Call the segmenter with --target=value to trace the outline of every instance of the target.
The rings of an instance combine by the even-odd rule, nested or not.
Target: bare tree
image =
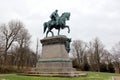
[[[5,43],[4,54],[4,60],[6,64],[7,54],[7,53],[9,49],[12,44],[17,38],[17,36],[20,30],[23,26],[21,22],[19,21],[11,21],[7,24],[5,24],[1,25],[1,29],[0,30],[4,39]]]
[[[82,66],[84,61],[83,57],[84,58],[85,51],[87,46],[86,43],[80,40],[74,40],[72,44],[72,50],[73,56],[77,58],[77,60],[79,68],[83,69],[82,68]]]
[[[103,50],[103,52],[104,56],[102,57],[101,62],[103,62],[107,64],[110,64],[112,61],[112,54],[107,50]]]
[[[88,53],[87,57],[88,55],[88,62],[92,71],[96,71],[96,63],[94,57],[94,47],[92,42],[89,42],[88,47],[88,51],[87,51]]]
[[[3,41],[4,41],[0,35],[0,65],[1,63],[0,68],[2,66],[3,62],[3,56],[4,46]]]
[[[103,51],[104,51],[104,47],[101,41],[97,38],[95,38],[92,43],[91,41],[89,44],[88,52],[90,53],[89,58],[91,66],[91,67],[95,69],[94,67],[96,67],[96,71],[100,71],[100,62],[104,54]]]
[[[120,42],[118,42],[112,49],[113,62],[115,68],[115,72],[118,73],[120,73]]]
[[[21,32],[17,35],[17,40],[16,40],[18,43],[18,47],[19,45],[17,52],[16,56],[17,54],[16,59],[17,57],[16,61],[17,59],[17,63],[18,69],[21,65],[22,69],[24,65],[25,67],[25,64],[27,64],[27,57],[30,55],[28,55],[30,50],[29,51],[29,46],[31,41],[30,40],[31,36],[28,32],[27,29],[23,28],[19,31]],[[25,63],[25,62],[26,62],[26,63]]]
[[[6,64],[8,69],[10,68],[8,67],[17,66],[19,66],[17,67],[23,70],[24,67],[30,67],[35,66],[37,59],[35,58],[37,58],[35,53],[30,49],[30,45],[31,39],[30,41],[31,36],[25,28],[23,23],[19,21],[11,21],[7,24],[2,24],[0,27],[0,68],[1,68],[4,70],[5,70],[4,67],[4,65],[6,66]],[[1,67],[1,64],[1,63],[5,63],[3,66],[3,67]],[[3,49],[3,55],[2,57],[1,52]]]
[[[0,54],[4,53],[3,52],[4,46],[4,41],[2,37],[0,35]]]
[[[112,72],[112,73],[115,71],[114,68],[113,64],[114,66],[113,61],[113,55],[107,50],[105,50],[103,51],[104,55],[101,60],[101,63],[104,63],[106,66],[107,72]]]
[[[19,31],[19,34],[17,36],[17,40],[16,40],[18,43],[20,48],[26,47],[29,46],[31,41],[30,42],[31,35],[28,33],[27,29],[23,28]]]

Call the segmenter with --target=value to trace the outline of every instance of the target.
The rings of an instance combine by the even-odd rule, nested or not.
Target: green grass
[[[71,78],[59,77],[42,77],[28,76],[24,76],[12,74],[13,75],[0,75],[0,80],[111,80],[111,77],[114,76],[120,76],[120,74],[109,73],[95,72],[85,72],[88,74],[87,77],[75,77]]]

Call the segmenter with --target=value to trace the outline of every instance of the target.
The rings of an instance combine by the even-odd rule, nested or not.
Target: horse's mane
[[[61,17],[65,15],[65,14],[69,14],[70,16],[70,13],[69,12],[65,12],[63,13],[62,13]]]

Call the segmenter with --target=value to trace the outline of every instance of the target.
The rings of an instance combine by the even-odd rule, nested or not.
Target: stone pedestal
[[[45,38],[41,40],[42,46],[42,54],[41,59],[69,59],[69,57],[67,52],[65,48],[65,43],[68,38],[65,36],[57,36],[55,37]]]
[[[66,40],[67,40],[69,39],[65,36],[54,36],[56,37],[51,37],[45,38],[41,40],[40,40],[42,44],[42,55],[40,59],[39,59],[37,64],[35,68],[32,69],[32,71],[27,72],[26,75],[30,75],[45,76],[71,76],[69,77],[76,76],[86,76],[86,74],[82,74],[82,73],[76,71],[72,66],[72,62],[69,58],[68,52],[67,51],[65,47]]]

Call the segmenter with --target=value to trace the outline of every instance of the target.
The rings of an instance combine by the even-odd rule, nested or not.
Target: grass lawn
[[[75,77],[71,78],[59,77],[42,77],[28,76],[24,76],[12,74],[8,75],[0,75],[0,80],[111,80],[111,77],[114,76],[120,76],[120,74],[107,73],[97,72],[85,72],[89,75],[86,77]]]

